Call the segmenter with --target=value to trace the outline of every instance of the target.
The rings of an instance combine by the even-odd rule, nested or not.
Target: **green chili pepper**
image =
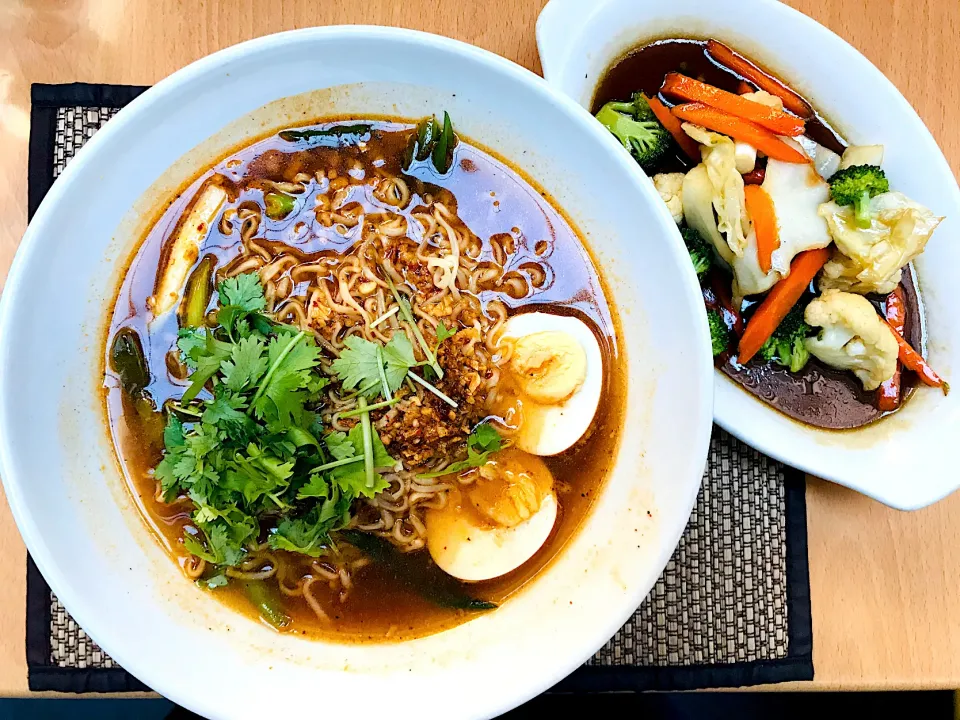
[[[179,309],[178,315],[181,327],[194,328],[203,326],[213,290],[213,272],[215,265],[215,258],[211,255],[207,255],[192,272],[187,281],[183,297]]]
[[[145,389],[150,382],[150,373],[139,336],[132,328],[121,328],[114,337],[110,353],[110,365],[119,378],[121,386],[133,399],[141,397]]]
[[[281,629],[291,624],[291,619],[281,608],[282,601],[272,586],[268,585],[263,581],[256,580],[244,582],[244,588],[248,598],[258,611],[261,617],[277,629]]]
[[[375,562],[382,565],[385,569],[396,581],[439,607],[477,611],[490,610],[498,606],[494,603],[472,597],[465,592],[459,582],[442,571],[427,558],[426,553],[402,553],[395,549],[389,542],[371,534],[353,530],[339,532],[339,537],[367,555]]]

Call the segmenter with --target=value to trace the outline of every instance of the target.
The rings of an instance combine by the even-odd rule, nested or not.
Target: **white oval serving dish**
[[[718,38],[772,70],[807,97],[852,144],[884,144],[884,168],[894,187],[947,218],[938,229],[915,265],[925,307],[929,362],[947,379],[960,384],[960,320],[955,289],[960,276],[960,190],[948,164],[923,122],[893,84],[853,47],[814,20],[775,0],[600,0],[588,4],[572,0],[550,0],[537,22],[538,47],[546,80],[585,107],[590,107],[595,87],[610,64],[632,48],[650,40],[667,37]],[[960,436],[960,392],[945,397],[939,390],[921,387],[899,412],[865,428],[839,432],[816,429],[785,417],[716,371],[715,422],[751,446],[794,467],[854,489],[896,508],[913,510],[933,503],[960,487],[957,440]],[[637,165],[634,171],[649,188],[653,186]]]

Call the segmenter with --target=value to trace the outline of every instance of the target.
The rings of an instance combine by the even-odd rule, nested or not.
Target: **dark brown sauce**
[[[604,357],[604,391],[594,422],[584,439],[559,456],[543,458],[556,479],[560,511],[552,536],[534,558],[517,570],[494,581],[464,585],[471,595],[501,604],[525,585],[557,555],[583,521],[612,465],[621,429],[625,396],[625,376],[616,342],[616,322],[596,267],[571,225],[531,181],[490,152],[463,141],[458,146],[454,170],[442,180],[436,177],[406,178],[417,194],[441,195],[490,252],[490,237],[512,235],[518,250],[510,256],[509,269],[520,271],[527,262],[547,268],[547,279],[540,291],[520,300],[503,297],[513,313],[541,309],[578,316],[595,329]],[[364,173],[375,173],[378,166],[400,175],[400,157],[411,133],[409,123],[374,121],[376,132],[363,153],[355,146],[316,149],[305,142],[291,143],[273,135],[229,155],[188,184],[149,231],[131,261],[112,312],[108,341],[120,328],[130,328],[140,336],[152,376],[147,391],[157,407],[183,393],[187,383],[170,373],[166,356],[176,342],[177,324],[175,312],[148,326],[147,298],[153,293],[159,260],[188,204],[209,177],[221,174],[230,189],[229,208],[244,203],[262,204],[262,191],[256,188],[256,179],[292,180],[298,172],[334,171],[338,176],[362,166]],[[403,586],[384,568],[371,563],[354,578],[354,588],[346,603],[338,604],[332,592],[318,591],[316,596],[334,620],[333,627],[320,622],[301,598],[284,598],[284,611],[294,619],[290,631],[344,641],[398,640],[425,635],[457,624],[473,616],[463,611],[437,607]],[[190,524],[190,505],[159,503],[150,471],[161,458],[162,444],[154,417],[138,412],[106,363],[106,411],[119,462],[145,519],[166,548],[182,566],[186,558],[180,537]],[[355,240],[315,221],[312,191],[298,200],[298,209],[282,221],[265,220],[259,234],[267,242],[282,243],[301,252],[305,260],[348,249]],[[240,253],[239,232],[227,236],[213,226],[199,255],[213,254],[221,268]],[[252,617],[257,615],[237,583],[211,592],[230,606]],[[392,210],[407,215],[421,203],[414,198],[404,210]],[[383,210],[361,198],[366,212]]]
[[[614,63],[604,74],[594,94],[591,112],[596,113],[607,101],[628,99],[633,92],[641,91],[650,96],[658,95],[665,75],[670,72],[679,72],[728,91],[736,93],[743,78],[716,63],[706,52],[706,39],[662,39],[632,50]],[[840,155],[847,145],[823,117],[818,114],[806,123],[807,135]],[[691,167],[690,159],[678,152],[658,172],[677,171]],[[667,106],[675,104],[672,99],[660,96]]]
[[[859,380],[851,373],[831,368],[812,356],[805,367],[800,373],[793,373],[780,365],[753,360],[745,366],[735,365],[728,361],[717,365],[725,375],[788,417],[816,427],[834,430],[854,429],[876,421],[887,415],[876,407],[876,391],[866,391]],[[913,275],[913,270],[911,265],[905,272],[901,286],[904,290],[906,317],[904,336],[913,347],[922,347],[923,333],[919,298]],[[912,373],[902,373],[901,403],[905,402],[915,390],[917,382]],[[874,304],[879,304],[879,298],[873,298]],[[810,300],[809,296],[800,302]]]
[[[792,373],[784,367],[754,359],[747,366],[735,365],[722,357],[717,363],[722,372],[750,392],[788,417],[816,427],[837,430],[858,428],[882,418],[885,414],[876,408],[876,392],[865,391],[857,378],[851,373],[832,369],[813,357],[800,373]],[[650,96],[657,95],[667,72],[679,72],[736,94],[743,78],[716,63],[706,52],[706,39],[661,39],[630,51],[611,65],[604,74],[594,94],[591,108],[595,114],[607,101],[628,99],[634,92],[641,91]],[[923,347],[922,305],[912,265],[905,270],[902,284],[907,312],[905,337],[913,347]],[[820,114],[806,122],[806,135],[840,155],[848,145]],[[680,151],[664,160],[654,172],[683,172],[692,167],[690,159]],[[902,403],[906,401],[917,384],[913,373],[903,373]],[[660,97],[667,105],[673,104],[671,98]]]

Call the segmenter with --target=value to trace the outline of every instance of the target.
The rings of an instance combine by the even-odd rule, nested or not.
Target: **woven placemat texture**
[[[559,686],[564,689],[664,689],[737,685],[812,677],[805,524],[801,477],[716,428],[712,438],[707,469],[690,521],[675,553],[652,592],[626,625],[580,670]],[[91,640],[34,571],[29,577],[28,607],[36,606],[49,622],[45,632],[28,633],[32,688],[38,689],[90,690],[98,672],[121,673],[116,663]],[[51,145],[45,149],[31,142],[31,164],[47,161],[55,179],[83,144],[118,111],[116,107],[95,106],[100,86],[34,86],[34,124],[53,123],[52,132],[37,136]],[[82,683],[52,682],[57,670],[87,672]],[[39,679],[35,682],[33,667],[45,665]],[[98,689],[129,689],[130,685],[102,686]],[[45,648],[31,646],[43,641]]]

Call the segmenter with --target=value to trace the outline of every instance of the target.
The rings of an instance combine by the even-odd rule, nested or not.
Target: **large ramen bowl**
[[[47,581],[82,627],[123,667],[165,696],[205,716],[239,718],[292,715],[314,704],[325,714],[429,718],[494,716],[551,686],[594,653],[634,611],[666,565],[690,513],[700,482],[710,432],[713,384],[707,331],[695,276],[667,211],[614,141],[584,110],[529,72],[489,53],[439,37],[389,29],[351,27],[307,30],[263,38],[217,53],[171,76],[124,109],[83,149],[51,189],[24,238],[3,294],[0,312],[0,458],[6,493],[25,542]],[[104,331],[119,278],[144,229],[185,181],[236,146],[271,130],[319,117],[379,114],[414,118],[446,109],[456,118],[459,132],[497,151],[542,185],[578,228],[604,275],[621,322],[619,342],[627,380],[625,424],[612,471],[582,526],[554,561],[504,606],[448,631],[401,643],[343,645],[280,634],[233,611],[187,581],[146,526],[123,482],[105,426],[102,405]]]

